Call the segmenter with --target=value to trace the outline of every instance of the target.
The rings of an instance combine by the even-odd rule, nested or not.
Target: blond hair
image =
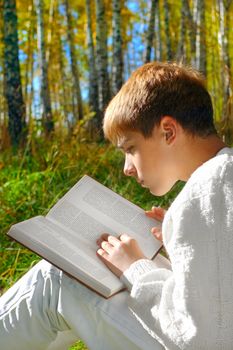
[[[213,109],[210,96],[205,86],[205,80],[201,73],[189,67],[175,63],[171,63],[151,62],[140,67],[134,72],[107,106],[103,122],[103,128],[105,136],[114,143],[123,135],[125,131],[139,131],[146,137],[151,136],[154,126],[159,124],[163,116],[168,115],[174,117],[181,125],[185,129],[190,132],[201,136],[205,136],[216,133],[213,121]]]

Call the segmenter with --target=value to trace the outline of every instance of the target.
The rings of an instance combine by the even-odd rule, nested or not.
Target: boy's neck
[[[183,181],[187,181],[191,175],[197,168],[210,159],[216,156],[216,154],[223,148],[227,145],[216,135],[212,135],[205,138],[197,137],[188,137],[184,145],[182,157],[183,158],[183,162],[181,158],[181,176]]]

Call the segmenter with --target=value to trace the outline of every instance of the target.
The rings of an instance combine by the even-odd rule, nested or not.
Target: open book
[[[97,247],[96,241],[102,233],[108,233],[112,235],[118,236],[124,232],[134,237],[138,242],[145,256],[150,259],[154,257],[161,248],[161,243],[153,237],[150,231],[152,227],[156,225],[155,221],[147,217],[142,209],[122,197],[90,177],[85,175],[54,205],[45,217],[41,216],[37,216],[28,220],[13,225],[8,233],[9,236],[47,260],[101,295],[107,298],[125,288],[122,283],[104,264],[96,255]]]

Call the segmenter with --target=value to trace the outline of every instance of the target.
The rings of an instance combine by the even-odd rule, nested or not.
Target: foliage
[[[206,43],[206,68],[207,86],[212,96],[215,114],[215,121],[219,124],[223,123],[224,127],[219,126],[223,135],[228,134],[228,127],[233,128],[232,111],[225,110],[226,105],[232,98],[232,70],[233,48],[231,44],[233,37],[233,30],[231,24],[233,16],[233,1],[205,1],[205,7],[201,10],[196,7],[200,0],[175,0],[159,0],[156,10],[156,21],[153,31],[153,43],[151,60],[167,60],[167,37],[169,36],[172,54],[172,60],[180,60],[195,66],[197,52],[193,52],[192,43],[198,47],[204,39]],[[71,55],[68,38],[68,25],[65,13],[65,1],[51,0],[43,0],[44,6],[44,24],[46,59],[48,67],[48,76],[52,109],[52,114],[56,129],[66,128],[70,126],[74,117],[75,104],[74,91],[74,79],[71,66]],[[18,21],[19,55],[24,100],[26,107],[26,122],[29,130],[29,134],[38,133],[37,125],[41,123],[41,79],[39,67],[38,33],[36,9],[32,0],[16,0]],[[134,69],[143,63],[143,57],[146,46],[146,41],[150,12],[150,2],[143,0],[121,0],[121,25],[122,45],[124,61],[124,81]],[[88,99],[90,66],[88,66],[87,27],[87,18],[85,1],[77,0],[69,0],[71,15],[70,20],[73,31],[74,48],[79,74],[84,114],[88,114],[90,110]],[[8,114],[4,93],[3,30],[3,24],[2,11],[0,11],[0,136],[0,143],[4,149],[8,141],[1,130],[7,130]],[[108,70],[111,81],[114,62],[113,58],[112,1],[105,0],[106,33],[108,40],[107,52],[108,58]],[[97,62],[96,41],[96,4],[95,0],[90,0],[92,25],[91,29]],[[203,21],[197,26],[201,35],[197,36],[195,32],[195,16],[200,16],[197,11],[204,11]],[[182,56],[176,55],[180,46],[184,49]],[[189,7],[190,18],[185,11],[185,5]],[[167,25],[166,18],[168,18],[169,31],[166,31]],[[0,5],[0,10],[4,1],[1,0]],[[158,49],[160,54],[156,56]]]
[[[87,350],[86,346],[85,345],[82,341],[80,341],[78,342],[72,346],[69,350]]]
[[[53,204],[86,173],[147,210],[153,205],[168,207],[184,184],[178,183],[170,193],[163,197],[154,197],[146,190],[139,187],[134,180],[123,176],[123,155],[106,142],[99,143],[86,136],[86,125],[95,115],[88,102],[88,77],[90,73],[87,51],[87,19],[85,1],[77,0],[69,0],[75,55],[77,62],[83,101],[84,119],[75,126],[72,122],[74,117],[74,80],[71,67],[71,54],[68,42],[67,29],[68,25],[65,13],[65,0],[44,0],[44,25],[46,56],[53,120],[55,124],[55,130],[49,139],[44,139],[41,111],[41,79],[38,67],[39,60],[36,11],[32,0],[16,0],[18,21],[19,57],[24,100],[26,107],[26,122],[28,129],[28,137],[24,149],[19,149],[13,154],[9,148],[9,137],[7,129],[9,119],[5,94],[3,29],[2,6],[4,1],[0,0],[0,147],[5,150],[0,157],[0,294],[9,287],[32,266],[39,261],[39,257],[6,237],[6,233],[11,225],[36,215],[44,215]],[[233,27],[228,24],[232,22],[233,12],[233,2],[206,0],[205,5],[205,21],[199,25],[200,33],[198,46],[202,40],[206,40],[206,68],[207,86],[213,98],[216,126],[227,142],[232,143],[233,127],[232,72],[233,46],[228,44],[233,40]],[[154,38],[151,60],[156,59],[156,52],[160,51],[158,57],[162,60],[167,60],[167,36],[169,36],[173,60],[180,60],[192,65],[196,58],[190,38],[195,29],[193,24],[195,9],[198,0],[159,0],[156,13],[156,23],[153,34]],[[124,81],[134,69],[143,63],[149,16],[149,2],[142,0],[120,0],[122,5],[121,20],[121,30],[124,61]],[[105,0],[106,30],[108,38],[108,70],[110,77],[114,70],[113,59],[112,0]],[[92,36],[96,50],[96,2],[91,0]],[[184,4],[189,4],[193,22],[188,17],[182,22],[184,8]],[[180,43],[184,50],[184,56],[176,57]],[[78,342],[72,349],[86,349],[82,342]],[[185,27],[184,41],[182,35],[182,23]],[[220,9],[227,9],[222,17]],[[195,45],[197,40],[194,33]]]
[[[84,140],[78,143],[75,138],[65,142],[47,140],[46,144],[42,139],[34,139],[34,154],[29,145],[24,152],[20,150],[14,156],[8,149],[0,157],[0,240],[0,255],[1,259],[0,270],[0,293],[7,289],[40,259],[37,255],[24,248],[15,242],[11,241],[6,237],[6,233],[11,225],[36,215],[44,215],[53,204],[73,185],[85,174],[88,174],[96,179],[147,210],[153,205],[167,206],[173,199],[179,189],[174,190],[164,197],[158,198],[154,197],[146,190],[137,185],[134,180],[125,177],[122,172],[123,160],[123,155],[107,143],[91,143]],[[71,349],[85,349],[84,344],[80,341]]]
[[[149,191],[141,189],[132,179],[124,177],[122,172],[123,160],[123,155],[107,143],[92,143],[84,142],[78,143],[74,138],[69,142],[60,143],[57,141],[42,143],[39,138],[36,143],[36,153],[32,155],[31,151],[28,148],[22,155],[20,150],[17,155],[13,155],[8,151],[2,154],[0,160],[1,171],[0,176],[0,248],[2,263],[0,267],[1,285],[2,289],[7,288],[29,268],[38,261],[38,257],[15,243],[8,240],[6,233],[10,226],[17,222],[25,220],[33,216],[46,214],[48,210],[61,196],[85,174],[88,174],[127,198],[148,210],[153,205],[167,206],[172,200],[177,190],[170,193],[164,197],[158,198],[152,196]]]

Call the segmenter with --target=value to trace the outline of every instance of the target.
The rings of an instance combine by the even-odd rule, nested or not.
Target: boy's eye
[[[132,154],[134,150],[134,148],[135,147],[131,146],[129,147],[124,151],[127,153],[128,153]]]

